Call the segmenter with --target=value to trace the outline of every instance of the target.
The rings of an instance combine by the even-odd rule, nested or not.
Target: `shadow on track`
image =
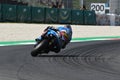
[[[37,56],[39,57],[79,57],[79,55],[53,55],[42,54],[42,55]]]

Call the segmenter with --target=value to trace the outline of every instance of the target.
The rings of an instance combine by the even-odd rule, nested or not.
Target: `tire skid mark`
[[[111,48],[116,46],[116,45],[120,46],[118,43],[119,43],[118,41],[116,42],[112,41],[114,42],[109,43],[111,42],[102,43],[98,45],[98,44],[89,45],[80,47],[76,47],[68,50],[66,50],[63,52],[62,53],[62,54],[67,55],[76,55],[76,57],[64,57],[64,56],[58,59],[59,58],[54,57],[53,60],[57,63],[61,63],[62,66],[64,63],[64,66],[72,66],[72,68],[76,68],[78,69],[82,68],[82,69],[86,67],[87,68],[98,71],[111,74],[115,74],[120,75],[120,71],[118,71],[112,68],[109,64],[109,60],[107,59],[110,59],[105,57],[106,55],[109,56],[109,51],[111,51],[110,48],[113,49]],[[108,49],[106,50],[104,52],[104,49]]]

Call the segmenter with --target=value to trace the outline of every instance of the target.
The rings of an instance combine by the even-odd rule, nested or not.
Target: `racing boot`
[[[36,43],[34,46],[35,47],[42,41],[42,37],[41,36],[35,39]]]
[[[36,42],[41,42],[42,41],[42,37],[41,36],[35,39]]]

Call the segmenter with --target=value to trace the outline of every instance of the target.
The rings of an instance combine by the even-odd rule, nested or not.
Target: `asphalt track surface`
[[[0,49],[0,80],[120,80],[120,41],[118,40],[112,41],[109,40],[105,41],[99,41],[79,42],[71,43],[65,48],[67,49],[62,50],[60,53],[56,54],[52,52],[48,53],[50,54],[46,54],[36,57],[32,57],[30,54],[31,51],[33,47],[33,45],[29,45],[9,46],[1,46]]]

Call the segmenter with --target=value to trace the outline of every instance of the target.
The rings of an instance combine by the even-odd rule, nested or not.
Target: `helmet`
[[[68,24],[64,26],[67,28],[68,28],[67,31],[68,36],[72,36],[72,30],[71,25]]]

